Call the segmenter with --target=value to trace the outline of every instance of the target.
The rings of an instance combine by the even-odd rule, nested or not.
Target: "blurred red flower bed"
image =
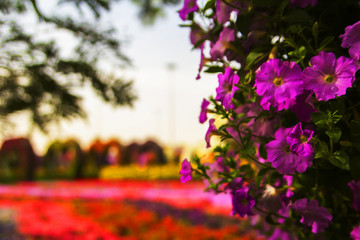
[[[254,232],[248,232],[248,223],[238,218],[230,217],[229,202],[224,201],[222,206],[220,202],[212,201],[212,194],[201,192],[202,183],[198,182],[187,184],[181,184],[175,181],[115,181],[111,182],[101,181],[79,181],[75,182],[58,182],[22,183],[15,185],[0,185],[0,211],[5,209],[14,211],[14,224],[21,237],[15,239],[110,239],[258,239]]]

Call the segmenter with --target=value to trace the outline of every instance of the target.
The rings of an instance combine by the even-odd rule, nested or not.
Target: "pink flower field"
[[[183,185],[177,181],[140,181],[136,180],[120,181],[107,181],[96,180],[92,181],[65,181],[21,183],[14,185],[0,185],[0,239],[113,239],[259,239],[255,231],[249,232],[247,220],[230,216],[231,208],[231,201],[229,196],[225,194],[219,195],[203,192],[203,183],[194,181]]]

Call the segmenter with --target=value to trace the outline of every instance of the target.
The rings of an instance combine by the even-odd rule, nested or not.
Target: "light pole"
[[[168,139],[168,144],[175,143],[176,137],[176,93],[175,82],[172,73],[175,71],[176,67],[175,63],[167,63],[166,68],[167,66],[169,80],[168,81],[168,101],[169,115],[168,120],[169,118],[168,129]]]

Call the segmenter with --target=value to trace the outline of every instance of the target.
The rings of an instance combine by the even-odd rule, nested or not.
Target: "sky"
[[[53,126],[47,136],[36,130],[29,135],[29,125],[26,116],[21,115],[16,117],[16,129],[2,139],[27,135],[31,138],[35,149],[39,154],[43,153],[50,142],[57,139],[75,139],[85,148],[95,139],[107,140],[111,138],[117,138],[126,145],[133,141],[143,142],[148,139],[154,139],[163,145],[180,146],[197,146],[205,148],[204,136],[208,127],[206,122],[203,126],[198,121],[202,99],[214,95],[217,84],[217,76],[202,74],[201,80],[195,80],[200,59],[200,52],[192,49],[189,38],[189,29],[180,27],[179,24],[183,23],[177,13],[181,5],[166,9],[166,17],[157,20],[153,26],[143,26],[137,16],[137,7],[127,1],[122,1],[113,5],[111,12],[106,14],[101,21],[103,25],[111,24],[116,29],[120,39],[127,39],[122,47],[123,52],[132,60],[133,67],[124,69],[114,69],[121,77],[134,81],[134,89],[138,97],[133,108],[125,107],[115,108],[102,102],[89,87],[75,90],[83,97],[83,106],[88,115],[87,120],[73,120],[69,122],[61,122],[58,126]],[[56,11],[59,9],[46,5],[50,3],[43,0],[41,5],[48,11]],[[71,45],[71,41],[60,34],[56,36],[62,39],[63,46]],[[168,69],[169,64],[176,66],[173,70]]]

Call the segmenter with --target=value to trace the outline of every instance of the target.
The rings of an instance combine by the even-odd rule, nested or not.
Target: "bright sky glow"
[[[120,39],[129,38],[128,42],[123,45],[123,51],[133,62],[134,67],[126,69],[115,69],[118,74],[126,79],[133,79],[135,88],[139,99],[135,103],[133,108],[114,108],[109,105],[105,105],[88,87],[77,91],[84,97],[83,104],[88,116],[88,120],[74,120],[70,122],[62,122],[59,126],[53,127],[48,137],[37,131],[33,132],[31,139],[37,152],[42,153],[50,141],[57,139],[75,138],[85,147],[96,138],[107,140],[114,137],[126,144],[132,141],[144,141],[150,138],[158,140],[161,144],[180,145],[199,145],[205,147],[204,135],[208,127],[208,123],[201,125],[198,121],[202,99],[214,94],[217,86],[217,76],[202,74],[202,80],[195,80],[200,59],[200,51],[193,51],[189,38],[189,29],[180,27],[181,20],[176,12],[181,6],[169,8],[166,12],[166,17],[157,21],[154,26],[147,27],[143,26],[137,16],[137,8],[125,1],[113,5],[112,11],[103,18],[104,24],[109,23],[117,29]],[[25,116],[19,116],[16,123],[16,131],[6,137],[22,136],[28,132],[28,123]],[[71,44],[71,39],[64,38],[63,45]],[[170,71],[167,66],[171,63],[175,65],[175,70]],[[58,37],[62,37],[59,33]]]

